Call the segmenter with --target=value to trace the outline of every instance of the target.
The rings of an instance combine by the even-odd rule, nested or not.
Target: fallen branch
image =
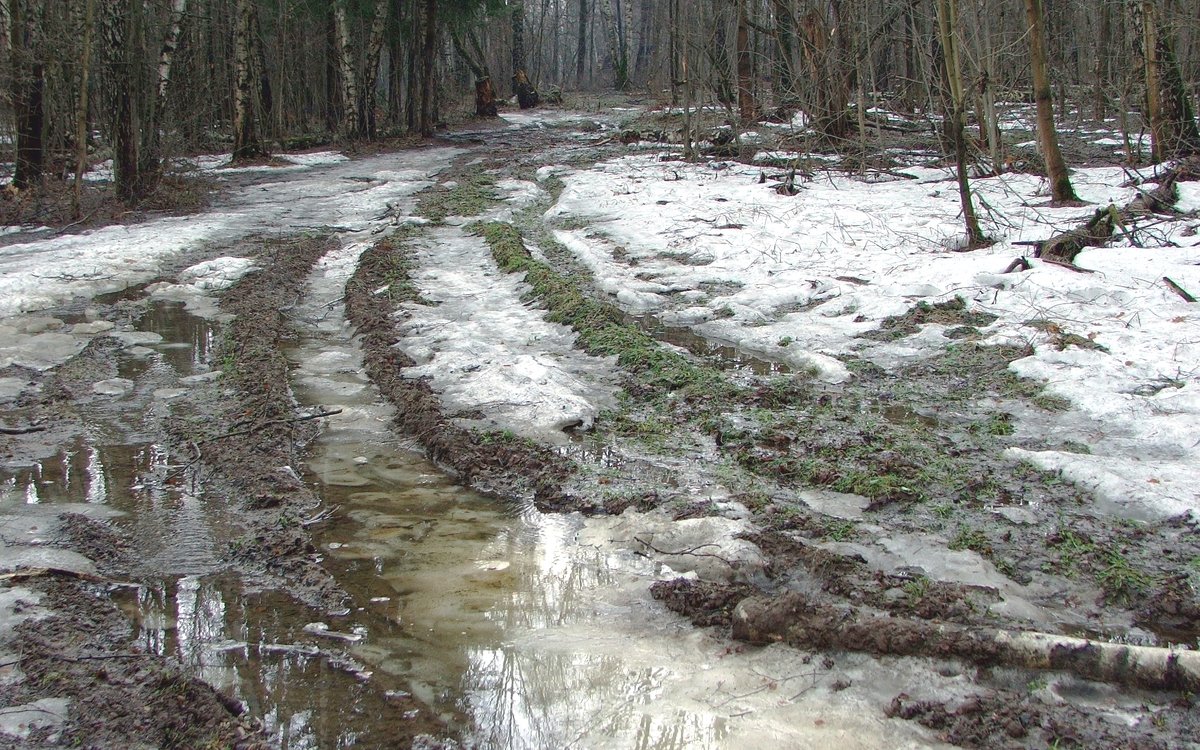
[[[774,598],[751,597],[738,604],[733,614],[732,635],[736,639],[759,645],[781,642],[806,650],[837,649],[881,655],[959,658],[985,667],[998,666],[1070,672],[1086,679],[1146,688],[1195,692],[1200,690],[1200,652],[1126,645],[1037,632],[1024,632],[941,623],[881,614],[857,607],[822,604],[804,593],[788,592]]]
[[[634,537],[634,541],[642,545],[647,549],[657,554],[667,556],[678,556],[709,557],[719,560],[732,568],[735,566],[733,562],[717,554],[699,552],[697,551],[708,547],[715,547],[719,548],[719,545],[710,543],[696,546],[689,549],[677,551],[669,551],[660,549],[639,537]]]
[[[1168,286],[1187,302],[1192,303],[1197,302],[1197,299],[1190,293],[1168,277],[1164,276],[1162,279]]]
[[[1096,272],[1093,270],[1080,267],[1071,262],[1047,258],[1042,258],[1042,262],[1064,268],[1078,273],[1091,274]]]
[[[0,426],[0,434],[11,435],[19,435],[46,431],[44,426],[10,427]]]
[[[272,426],[284,424],[293,424],[336,415],[342,413],[342,409],[337,409],[285,419],[275,419],[262,422],[245,429],[230,432],[200,441],[200,444],[206,444],[229,438],[252,434]]]
[[[1085,248],[1107,245],[1118,227],[1133,246],[1138,244],[1125,226],[1134,218],[1155,213],[1175,213],[1173,206],[1179,196],[1176,182],[1200,179],[1200,157],[1190,157],[1179,161],[1153,177],[1159,183],[1152,191],[1138,190],[1138,195],[1121,209],[1112,204],[1097,211],[1083,226],[1061,233],[1038,243],[1035,257],[1057,260],[1073,264],[1075,257]],[[1135,180],[1131,180],[1128,185],[1140,184]]]
[[[1006,274],[1019,270],[1024,271],[1032,270],[1032,266],[1026,257],[1022,256],[1013,260],[1001,273]]]

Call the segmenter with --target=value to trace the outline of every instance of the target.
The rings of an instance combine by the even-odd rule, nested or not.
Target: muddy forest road
[[[570,216],[551,213],[567,175],[622,154],[613,117],[544,113],[414,150],[355,158],[301,154],[295,167],[221,172],[226,188],[206,213],[8,246],[1,271],[30,302],[0,321],[3,486],[0,564],[0,747],[322,748],[1183,747],[1196,735],[1193,671],[1112,669],[1110,654],[1092,643],[1045,660],[1026,648],[997,646],[1018,631],[1147,645],[1147,660],[1196,637],[1195,593],[1170,572],[1200,557],[1194,522],[1170,521],[1115,529],[1071,486],[1004,458],[1013,431],[988,416],[997,398],[1038,409],[1039,391],[1004,370],[1016,352],[973,344],[895,372],[857,365],[853,382],[836,383],[668,325],[604,292],[556,230],[590,231]],[[952,305],[921,309],[894,327],[915,332],[934,315],[968,329],[988,322]],[[1038,497],[1042,502],[981,505],[961,499],[984,486],[998,498]]]

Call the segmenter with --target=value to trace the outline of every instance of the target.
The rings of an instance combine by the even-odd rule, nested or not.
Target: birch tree
[[[235,76],[233,126],[234,142],[232,159],[235,163],[268,156],[269,152],[261,140],[258,119],[258,106],[252,67],[256,52],[254,46],[258,43],[257,36],[253,33],[255,8],[253,0],[237,0],[235,8],[236,13],[234,39],[234,70]]]

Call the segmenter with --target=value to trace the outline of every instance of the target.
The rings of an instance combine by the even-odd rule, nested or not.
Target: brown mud
[[[312,264],[335,245],[332,241],[312,238],[264,243],[257,260],[263,269],[251,272],[222,297],[221,309],[235,316],[226,331],[220,354],[225,364],[223,381],[230,396],[221,415],[198,432],[196,422],[176,421],[169,426],[182,448],[189,445],[194,455],[189,470],[202,478],[208,492],[220,492],[241,502],[240,520],[247,528],[246,536],[231,543],[230,553],[242,566],[255,567],[307,603],[330,611],[344,607],[345,594],[322,565],[303,525],[306,515],[315,512],[321,502],[299,477],[305,444],[315,435],[315,426],[296,412],[288,383],[288,363],[281,346],[295,334],[284,313],[299,297]]]
[[[368,375],[383,395],[397,407],[396,425],[405,433],[417,436],[430,459],[464,484],[486,494],[515,499],[529,498],[543,511],[574,509],[579,503],[565,496],[562,486],[573,467],[560,453],[525,439],[504,435],[485,434],[458,426],[443,410],[438,396],[424,379],[405,378],[403,370],[415,364],[394,346],[397,341],[394,316],[403,301],[419,301],[407,275],[407,262],[404,248],[394,238],[378,242],[361,256],[357,270],[347,285],[345,301],[347,316],[360,335]]]

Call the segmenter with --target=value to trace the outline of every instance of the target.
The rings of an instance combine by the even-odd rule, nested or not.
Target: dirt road
[[[881,367],[868,355],[811,359],[717,342],[593,275],[598,262],[564,236],[598,238],[612,264],[636,265],[629,251],[557,203],[567,173],[579,174],[627,153],[611,116],[550,113],[405,152],[232,174],[216,206],[199,216],[126,229],[125,242],[180,242],[149,261],[76,273],[67,254],[5,271],[39,280],[56,303],[0,322],[4,515],[0,609],[4,747],[681,747],[827,746],[850,747],[1179,747],[1198,730],[1186,671],[1146,680],[1090,668],[1087,648],[1048,664],[1008,657],[984,641],[938,641],[949,632],[1034,632],[1156,647],[1196,642],[1200,609],[1189,571],[1200,555],[1195,516],[1116,521],[1077,485],[1013,459],[1013,450],[1040,447],[1078,414],[1008,366],[1027,352],[983,340],[994,317],[964,302],[919,303],[884,322],[863,346],[897,347],[934,325],[956,332],[937,353]]]

